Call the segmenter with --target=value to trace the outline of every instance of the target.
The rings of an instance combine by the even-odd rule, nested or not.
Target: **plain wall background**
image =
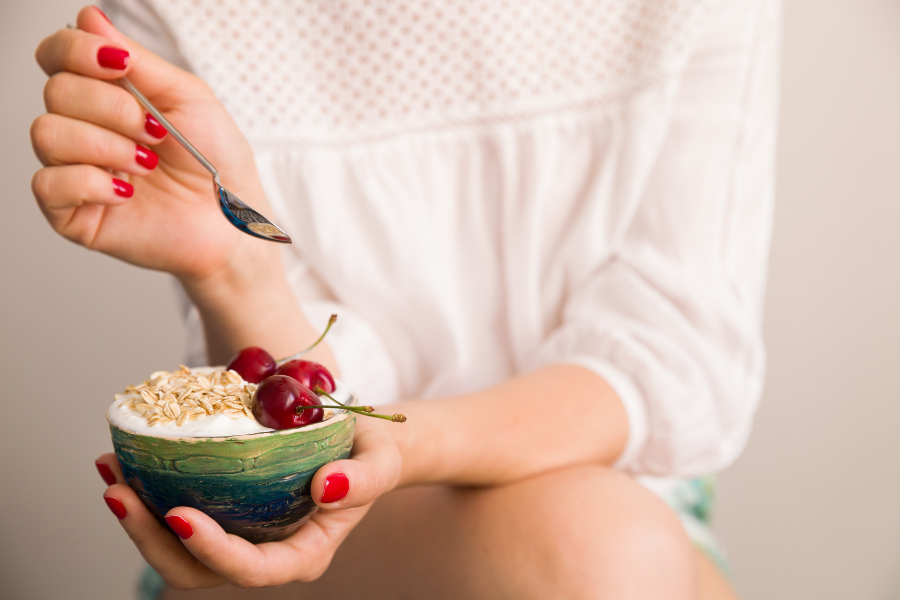
[[[900,238],[900,3],[895,0],[786,0],[776,216],[765,329],[770,355],[768,383],[755,430],[745,454],[722,476],[717,528],[733,557],[736,586],[745,600],[816,599],[888,600],[900,598]],[[104,487],[94,468],[94,457],[112,448],[103,414],[114,393],[157,369],[176,366],[182,354],[183,336],[169,279],[76,247],[53,234],[34,205],[28,182],[38,164],[29,147],[28,126],[43,111],[41,92],[45,78],[31,58],[39,39],[73,19],[81,3],[73,0],[3,0],[0,4],[0,177],[3,186],[0,276],[0,380],[5,388],[1,437],[0,596],[5,599],[64,599],[121,600],[130,598],[142,561],[100,498]]]

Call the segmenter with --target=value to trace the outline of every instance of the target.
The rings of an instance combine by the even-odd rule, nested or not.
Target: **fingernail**
[[[343,499],[347,494],[349,490],[349,480],[343,473],[332,473],[326,479],[324,484],[323,493],[320,502],[325,503],[331,503]]]
[[[127,512],[122,502],[117,499],[112,497],[108,497],[104,496],[104,500],[114,515],[119,519],[123,519],[127,516]]]
[[[108,22],[108,23],[112,25],[111,21],[108,17],[99,7],[95,6],[92,7]]]
[[[165,519],[170,528],[182,539],[189,539],[193,534],[193,530],[189,523],[183,518],[179,516],[166,516]]]
[[[114,178],[112,179],[114,192],[119,196],[127,198],[131,197],[133,194],[133,186],[127,182]],[[111,473],[108,466],[98,463],[98,471],[102,467]],[[101,471],[101,475],[103,475],[103,471]],[[113,483],[115,480],[113,477]],[[109,481],[107,483],[112,484]]]
[[[95,462],[95,465],[101,477],[108,486],[116,483],[116,478],[109,466],[100,462]],[[119,181],[115,179],[112,181],[116,182]],[[125,182],[118,182],[127,185]],[[129,190],[128,197],[131,193]],[[123,193],[118,195],[124,195]]]
[[[135,159],[137,163],[146,168],[152,170],[158,165],[158,157],[156,153],[145,147],[138,145],[137,144],[135,154]]]
[[[153,116],[148,113],[147,112],[145,124],[145,130],[151,135],[156,138],[162,138],[166,135],[167,131]]]
[[[102,66],[106,68],[118,70],[123,70],[127,67],[129,55],[127,51],[119,48],[104,46],[99,49],[97,56],[98,63]]]

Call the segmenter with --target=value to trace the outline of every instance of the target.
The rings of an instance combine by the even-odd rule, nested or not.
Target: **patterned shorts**
[[[690,479],[637,476],[637,481],[664,500],[678,515],[690,539],[696,548],[704,553],[724,575],[730,576],[730,569],[725,549],[713,533],[711,527],[711,519],[715,503],[716,477],[712,476]]]

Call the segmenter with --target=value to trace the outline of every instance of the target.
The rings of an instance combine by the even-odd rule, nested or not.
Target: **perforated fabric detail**
[[[147,0],[169,28],[193,71],[209,83],[250,139],[331,143],[376,138],[402,131],[513,119],[544,112],[597,105],[659,82],[681,66],[709,2],[677,0],[436,0],[381,2],[369,0]]]

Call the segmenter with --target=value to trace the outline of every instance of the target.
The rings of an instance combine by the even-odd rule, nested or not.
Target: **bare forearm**
[[[390,428],[400,447],[404,462],[402,484],[447,482],[462,485],[481,485],[507,482],[570,465],[588,463],[611,464],[623,450],[628,436],[627,415],[616,394],[604,380],[589,370],[573,365],[556,365],[514,378],[492,388],[472,394],[442,399],[404,403],[398,410],[409,417],[408,423]]]
[[[312,328],[301,311],[287,283],[277,253],[265,248],[261,253],[262,260],[257,260],[251,268],[230,270],[204,281],[183,282],[190,298],[198,308],[203,324],[210,364],[224,364],[239,349],[251,345],[263,347],[277,359],[293,354],[310,345],[322,333]],[[308,359],[324,364],[335,376],[339,376],[335,360],[325,341],[307,355]]]

